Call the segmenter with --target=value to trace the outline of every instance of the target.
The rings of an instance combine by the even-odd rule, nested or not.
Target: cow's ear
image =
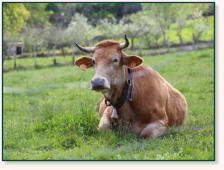
[[[142,58],[134,55],[129,55],[131,56],[124,56],[124,65],[126,65],[131,68],[137,67],[138,66],[142,64],[143,60]]]
[[[84,71],[89,68],[93,66],[92,59],[93,58],[89,57],[83,56],[85,57],[81,57],[76,60],[75,63],[80,69]]]

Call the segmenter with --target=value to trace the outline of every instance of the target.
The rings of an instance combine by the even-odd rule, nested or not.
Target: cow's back
[[[166,112],[168,120],[167,124],[169,125],[167,126],[178,126],[183,125],[184,122],[187,114],[187,105],[185,97],[176,89],[168,82],[157,72],[155,71],[156,80],[157,78],[163,86],[161,88],[160,92],[162,92],[163,93],[162,96],[166,98],[166,104],[165,109],[166,107]],[[164,86],[164,85],[166,86],[166,90],[162,89]],[[158,92],[159,94],[159,91],[157,91]],[[166,93],[167,91],[167,94],[164,93]]]
[[[133,70],[134,74],[133,103],[132,105],[137,115],[136,116],[140,118],[143,122],[145,121],[149,123],[160,119],[164,119],[166,124],[169,126],[174,126],[172,125],[178,126],[183,124],[187,113],[187,106],[185,98],[178,90],[172,87],[158,72],[147,66],[142,65],[137,69]]]

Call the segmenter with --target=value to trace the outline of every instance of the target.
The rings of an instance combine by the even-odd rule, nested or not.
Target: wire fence
[[[15,52],[12,60],[12,57],[6,60],[3,60],[3,71],[6,72],[14,70],[20,70],[37,69],[55,66],[57,66],[74,65],[75,59],[76,58],[80,56],[80,53],[73,48],[72,49],[71,53],[67,54],[65,55],[67,56],[58,55],[56,54],[56,50],[54,47],[52,54],[54,55],[50,55],[38,57],[38,55],[36,51],[33,52],[32,57],[26,58],[24,58],[18,57]],[[197,43],[193,44],[187,44],[176,47],[167,46],[167,47],[155,49],[143,49],[141,45],[141,41],[139,41],[139,44],[138,49],[132,50],[127,50],[126,52],[134,55],[143,56],[152,56],[159,55],[176,52],[185,52],[200,49],[206,48],[210,48],[214,46],[214,41],[210,41]]]

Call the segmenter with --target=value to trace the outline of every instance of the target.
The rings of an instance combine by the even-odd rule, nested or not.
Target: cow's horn
[[[75,44],[77,47],[78,48],[82,51],[88,53],[93,53],[95,49],[95,47],[83,47],[78,44],[75,42]]]
[[[123,49],[128,47],[129,45],[129,39],[128,41],[127,37],[125,33],[125,42],[124,43],[120,43],[120,49]]]

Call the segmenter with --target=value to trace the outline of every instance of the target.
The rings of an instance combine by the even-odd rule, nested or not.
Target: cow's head
[[[125,41],[124,43],[120,43],[116,41],[112,40],[105,40],[99,43],[94,47],[83,47],[77,44],[76,45],[80,50],[89,53],[93,53],[92,57],[81,57],[77,59],[75,63],[81,70],[85,70],[91,67],[93,67],[95,71],[94,77],[92,78],[91,82],[91,86],[92,90],[100,91],[104,93],[108,92],[109,91],[126,80],[127,71],[127,67],[132,68],[139,66],[142,62],[142,59],[139,57],[134,55],[130,56],[126,55],[122,50],[128,47],[129,43],[128,39],[127,38],[125,34]]]

